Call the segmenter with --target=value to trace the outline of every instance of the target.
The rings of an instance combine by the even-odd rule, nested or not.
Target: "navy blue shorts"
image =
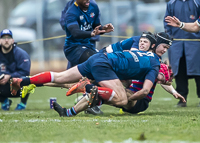
[[[106,55],[102,53],[97,53],[90,57],[87,61],[83,63],[78,65],[78,69],[82,76],[97,81],[95,82],[99,82],[105,80],[109,80],[118,79],[117,75],[115,73],[109,63],[109,61]]]
[[[68,49],[68,47],[64,46],[64,51],[65,57],[68,58],[66,59],[72,63],[70,64],[74,66],[79,64],[80,57],[81,57],[85,50],[90,49],[86,47],[81,45],[77,45],[73,47],[69,47],[72,49],[70,52]]]
[[[123,111],[134,114],[144,111],[148,108],[149,104],[150,101],[146,98],[142,98],[144,99],[137,100],[137,101],[134,107],[130,108],[131,109],[126,109],[122,107]]]

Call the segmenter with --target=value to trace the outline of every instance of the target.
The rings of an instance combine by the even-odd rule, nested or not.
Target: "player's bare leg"
[[[70,88],[75,84],[77,83],[65,84],[51,83],[46,83],[42,85],[46,86],[55,87],[59,87],[69,89]]]
[[[91,93],[86,95],[74,106],[68,109],[61,107],[58,103],[54,102],[53,105],[55,111],[58,112],[59,115],[65,117],[65,116],[68,117],[74,116],[82,111],[83,111],[89,107],[92,107],[96,105],[97,104],[97,100],[95,99],[99,99],[96,97],[98,96],[97,93],[97,89],[98,88],[94,87],[91,89]]]
[[[30,77],[22,78],[13,78],[10,83],[11,93],[14,95],[16,95],[17,91],[18,90],[23,86],[25,86],[31,84],[39,85],[51,82],[60,84],[71,83],[78,82],[81,78],[82,76],[79,71],[76,65],[75,67],[71,68],[68,70],[61,72],[46,72],[40,73],[29,78]]]

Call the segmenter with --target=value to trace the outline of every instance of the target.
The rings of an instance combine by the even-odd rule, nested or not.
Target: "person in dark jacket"
[[[197,91],[198,98],[200,98],[200,63],[198,62],[200,59],[199,55],[200,51],[200,42],[194,39],[200,39],[200,34],[199,32],[193,33],[189,33],[180,29],[184,27],[173,27],[169,25],[168,25],[166,21],[164,21],[165,30],[170,36],[174,38],[172,45],[168,51],[170,64],[171,64],[172,70],[174,74],[176,83],[176,88],[177,92],[184,96],[186,100],[187,99],[188,91],[188,79],[190,78],[194,78],[196,83]],[[200,1],[198,0],[171,0],[167,3],[167,7],[165,17],[171,16],[172,17],[174,16],[184,22],[191,23],[195,22],[199,17],[200,15]],[[186,103],[182,103],[180,100],[177,105],[181,107],[186,107]]]
[[[16,45],[14,42],[13,36],[11,31],[9,29],[5,29],[1,31],[0,36],[1,36],[0,41],[1,46],[0,51],[0,95],[1,109],[4,110],[9,110],[12,102],[13,101],[8,98],[19,97],[20,97],[20,91],[18,91],[16,96],[12,96],[10,91],[10,83],[9,85],[10,78],[19,77],[29,76],[30,72],[30,64],[31,66],[30,58],[26,51],[25,51],[17,46]],[[15,109],[16,110],[22,110],[26,108],[26,106],[27,100],[29,96],[28,95],[24,97],[26,98],[21,98],[21,102],[19,103]]]

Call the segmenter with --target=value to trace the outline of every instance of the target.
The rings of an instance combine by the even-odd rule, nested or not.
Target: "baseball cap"
[[[11,36],[12,38],[12,33],[9,29],[5,29],[1,31],[1,39],[2,37],[2,36],[7,35]]]

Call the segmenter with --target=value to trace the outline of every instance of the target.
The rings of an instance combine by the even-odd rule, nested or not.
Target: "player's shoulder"
[[[94,2],[90,2],[90,7],[96,10],[97,11],[99,11],[99,9],[98,5]]]
[[[98,7],[97,3],[93,1],[92,2],[91,0],[90,5],[94,7]]]
[[[78,12],[77,9],[78,9],[78,5],[75,3],[73,3],[68,9],[66,13],[73,13],[74,14]]]

